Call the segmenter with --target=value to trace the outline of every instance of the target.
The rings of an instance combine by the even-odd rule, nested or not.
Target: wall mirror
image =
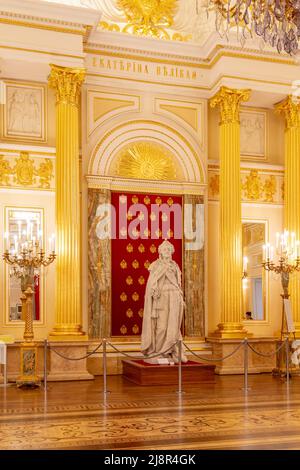
[[[266,292],[267,288],[266,277],[266,273],[262,266],[262,248],[266,241],[266,221],[260,221],[242,220],[242,241],[244,265],[244,269],[246,273],[246,277],[243,281],[243,321],[262,321],[266,320]]]
[[[43,216],[42,209],[6,208],[5,241],[5,248],[15,254],[20,254],[24,245],[26,245],[28,239],[36,240],[41,237],[43,222]],[[7,266],[6,269],[6,286],[7,300],[8,322],[17,322],[24,321],[21,314],[22,313],[20,297],[22,293],[21,286],[21,277],[22,271],[19,270],[17,277],[13,271],[13,269]],[[35,270],[32,288],[34,289],[33,304],[33,319],[36,321],[41,321],[41,299],[40,270]]]

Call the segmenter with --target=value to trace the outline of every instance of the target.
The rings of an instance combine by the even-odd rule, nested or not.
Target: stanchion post
[[[244,389],[245,393],[249,390],[248,385],[248,340],[246,337],[244,340]]]
[[[287,336],[286,341],[286,374],[287,386],[289,386],[290,373],[289,372],[289,339]]]
[[[47,390],[47,356],[48,342],[46,338],[44,341],[44,390]]]
[[[4,376],[4,385],[6,388],[7,384],[7,345],[5,345],[4,354],[4,365],[3,370],[4,368],[3,372]]]
[[[110,393],[107,389],[107,341],[104,337],[103,342],[103,392],[105,395]]]
[[[178,353],[179,357],[178,372],[178,390],[177,392],[180,396],[183,392],[182,389],[182,340],[179,340],[178,343]]]

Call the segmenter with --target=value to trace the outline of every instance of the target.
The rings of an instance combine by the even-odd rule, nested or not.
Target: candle
[[[22,222],[20,220],[17,222],[18,226],[18,237],[20,241],[21,238],[21,226]]]
[[[278,232],[276,232],[276,251],[280,250],[279,249],[280,237],[280,233]]]
[[[9,234],[10,233],[6,232],[4,234],[4,242],[5,240],[4,245],[4,249],[7,250],[8,246]]]

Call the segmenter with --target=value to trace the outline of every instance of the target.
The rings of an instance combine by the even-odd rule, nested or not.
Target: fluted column
[[[81,294],[80,227],[80,204],[79,181],[79,124],[78,109],[80,90],[85,77],[85,70],[51,65],[51,72],[49,78],[49,86],[55,89],[56,95],[56,249],[57,255],[56,270],[55,326],[50,336],[54,339],[77,337],[81,339],[83,334],[82,329]]]
[[[284,100],[275,106],[276,111],[284,116],[285,120],[285,179],[284,183],[285,187],[284,194],[284,228],[291,232],[295,232],[297,241],[300,239],[300,104],[293,102],[292,98],[290,95]],[[297,337],[300,337],[300,275],[296,273],[290,276],[290,282],[289,291],[291,298],[293,317],[295,324]]]
[[[221,116],[220,125],[220,259],[221,281],[220,289],[221,299],[221,322],[215,335],[222,338],[233,338],[245,336],[246,333],[241,322],[242,316],[242,237],[241,214],[241,189],[240,166],[240,128],[239,115],[240,103],[249,99],[250,90],[240,90],[227,88],[222,86],[210,102],[211,107],[219,107]]]

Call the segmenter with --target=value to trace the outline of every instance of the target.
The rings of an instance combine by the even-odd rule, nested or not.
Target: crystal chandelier
[[[300,36],[300,0],[208,0],[207,4],[208,12],[212,10],[216,12],[216,30],[223,36],[227,36],[230,28],[236,27],[242,46],[245,44],[247,37],[255,35],[261,37],[263,43],[269,44],[273,47],[276,47],[279,53],[283,51],[289,54],[295,54],[298,50],[298,43]]]

